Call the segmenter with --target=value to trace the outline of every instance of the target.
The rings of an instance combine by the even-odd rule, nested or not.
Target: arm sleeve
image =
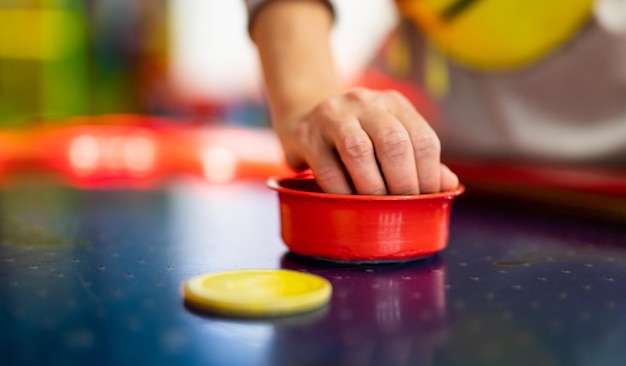
[[[249,32],[252,28],[253,23],[257,15],[261,10],[264,6],[275,0],[244,0],[247,8],[248,18],[248,30]],[[334,2],[333,0],[315,0],[322,3],[327,6],[334,20],[336,16]],[[299,0],[288,0],[291,1],[301,1]]]

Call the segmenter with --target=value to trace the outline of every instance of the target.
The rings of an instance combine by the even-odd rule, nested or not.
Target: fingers
[[[414,194],[439,192],[441,188],[440,156],[441,150],[439,139],[428,123],[418,114],[408,100],[396,92],[385,92],[376,94],[372,92],[359,90],[347,95],[356,103],[363,104],[363,111],[358,117],[362,128],[368,135],[372,141],[375,149],[375,156],[382,172],[388,193],[393,194]]]
[[[383,195],[388,193],[384,180],[380,172],[377,161],[373,142],[368,134],[357,120],[353,120],[343,123],[344,127],[332,130],[330,138],[331,138],[347,171],[352,179],[355,188],[358,194],[379,195]]]
[[[362,118],[361,123],[373,142],[376,157],[384,177],[384,181],[389,194],[419,194],[420,190],[416,165],[411,139],[406,129],[400,121],[394,116],[387,113],[374,113]]]
[[[307,159],[311,168],[314,173],[317,183],[324,192],[338,194],[353,194],[354,192],[349,181],[344,167],[333,152],[332,147],[325,144],[323,140],[318,140],[318,147],[308,152],[313,156]]]
[[[441,164],[440,168],[441,191],[447,191],[452,190],[457,188],[459,184],[459,179],[456,174],[451,171],[445,164]]]
[[[312,169],[321,188],[326,192],[346,194],[355,193],[369,195],[433,193],[456,188],[459,178],[440,162],[441,148],[439,139],[428,123],[423,119],[406,98],[395,92],[374,92],[362,89],[355,90],[324,101],[301,119],[295,133],[287,137],[287,156],[296,157],[295,162],[304,162]]]
[[[348,175],[347,184],[352,184],[356,193],[370,195],[383,195],[388,193],[385,182],[379,169],[374,147],[369,135],[363,128],[358,117],[362,108],[358,105],[354,105],[344,96],[324,101],[314,109],[307,118],[309,129],[305,134],[314,137],[315,151],[321,152],[325,148],[326,152],[321,154],[324,166],[320,166],[320,157],[315,153],[308,153],[307,159],[316,176],[318,182],[322,188],[330,192],[345,191],[345,185],[336,178],[337,166],[343,168],[342,173]],[[320,131],[317,135],[311,134],[311,131]],[[334,163],[330,161],[331,156],[335,159]],[[328,152],[329,150],[337,153],[337,155]],[[305,140],[303,135],[300,140]],[[320,148],[321,144],[326,145]],[[313,142],[309,141],[309,145]]]
[[[441,183],[441,173],[440,162],[441,148],[439,139],[434,131],[423,117],[417,112],[409,101],[397,92],[389,92],[389,98],[396,114],[407,129],[412,145],[419,184],[419,191],[416,193],[434,193],[442,190]]]
[[[327,140],[324,136],[324,130],[319,128],[320,124],[319,120],[320,116],[314,114],[303,119],[293,131],[289,138],[285,138],[282,142],[287,161],[292,168],[300,171],[310,167],[313,172],[316,180],[321,189],[325,192],[337,194],[351,194],[355,193],[350,182],[350,178],[335,151],[333,146],[329,145]]]

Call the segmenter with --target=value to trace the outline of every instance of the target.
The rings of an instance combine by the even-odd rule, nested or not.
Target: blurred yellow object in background
[[[396,0],[403,15],[416,23],[434,42],[445,54],[464,65],[481,69],[508,69],[526,66],[548,54],[560,45],[572,38],[591,17],[594,0],[405,0]]]
[[[167,112],[172,98],[167,79],[169,50],[168,43],[167,0],[136,2],[121,0],[99,0],[87,2],[76,0],[55,1],[47,0],[33,2],[28,0],[15,0],[11,2],[0,2],[0,128],[23,128],[35,123],[53,123],[72,116],[97,114]]]
[[[0,58],[11,58],[45,60],[51,60],[58,59],[64,56],[77,46],[79,39],[78,35],[81,29],[81,21],[76,13],[55,9],[18,9],[0,9],[0,20],[3,30],[0,34]]]
[[[44,3],[37,5],[22,1],[17,1],[11,6],[0,6],[0,127],[22,127],[29,123],[47,118],[52,120],[69,116],[83,114],[88,111],[88,75],[87,30],[82,3],[77,1],[67,1],[62,4]]]

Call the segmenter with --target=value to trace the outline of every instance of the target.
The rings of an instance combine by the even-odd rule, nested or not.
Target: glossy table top
[[[155,189],[77,189],[41,180],[4,188],[0,193],[0,352],[3,365],[110,365],[115,364],[300,365],[626,365],[626,225],[622,222],[602,222],[485,205],[461,197],[453,203],[448,249],[430,259],[402,264],[348,266],[308,261],[288,254],[279,236],[277,195],[261,182],[240,182],[219,186],[188,180],[175,181]],[[253,268],[287,268],[319,274],[330,280],[335,288],[330,306],[304,315],[265,320],[239,320],[202,315],[185,307],[179,286],[188,277],[209,272]]]

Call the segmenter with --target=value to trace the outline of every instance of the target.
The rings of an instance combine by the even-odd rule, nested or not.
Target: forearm
[[[323,100],[342,91],[341,84],[337,76],[329,40],[332,27],[332,14],[322,2],[311,0],[301,0],[299,1],[275,1],[265,6],[256,17],[251,29],[252,38],[258,48],[274,124],[277,129],[288,128],[285,124],[306,113]]]

